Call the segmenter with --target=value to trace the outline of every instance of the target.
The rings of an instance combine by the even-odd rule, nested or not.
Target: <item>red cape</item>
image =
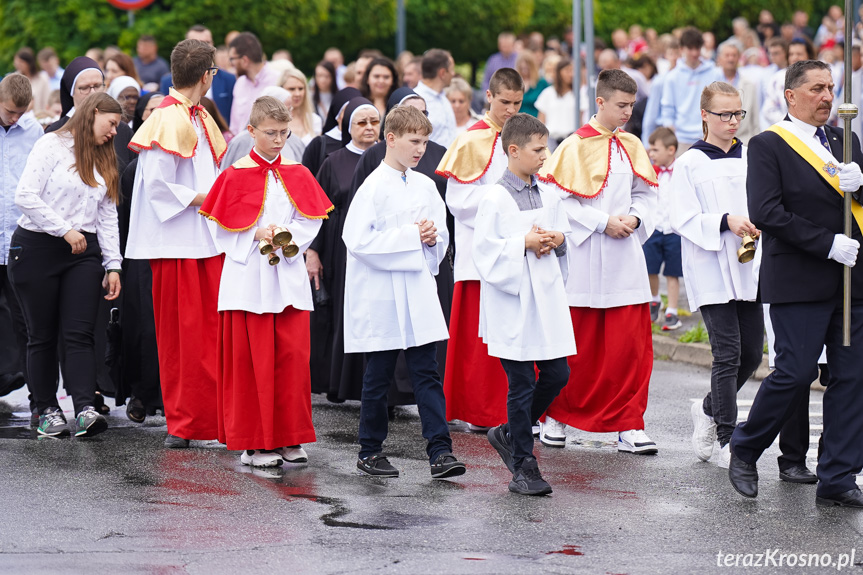
[[[247,230],[254,226],[262,213],[267,192],[268,173],[272,170],[282,185],[294,207],[305,217],[311,219],[326,219],[328,212],[335,208],[308,169],[300,164],[293,163],[283,158],[272,164],[261,158],[253,149],[250,154],[239,160],[220,174],[200,209],[199,213],[217,223],[226,230],[239,232]]]

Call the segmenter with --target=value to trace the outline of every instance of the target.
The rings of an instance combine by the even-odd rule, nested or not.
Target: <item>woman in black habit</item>
[[[447,210],[447,225],[450,241],[447,257],[441,264],[436,279],[439,299],[447,324],[449,324],[454,282],[452,263],[454,256],[454,218]],[[380,141],[363,153],[355,170],[351,187],[351,200],[365,180],[381,164],[386,154],[385,121],[381,128]],[[425,153],[417,166],[414,170],[431,178],[434,182],[444,202],[447,178],[437,175],[435,171],[446,151],[445,147],[429,140]],[[396,363],[395,381],[388,394],[388,402],[390,406],[411,404],[415,403],[408,371],[402,353]],[[402,87],[393,92],[387,102],[387,113],[396,106],[410,105],[426,112],[426,102],[410,88]],[[438,370],[443,381],[446,360],[447,340],[437,343],[437,354]],[[362,389],[361,380],[356,388],[342,389],[340,399],[360,399]]]
[[[362,96],[360,91],[352,87],[348,87],[341,90],[334,95],[326,119],[322,128],[322,134],[312,139],[304,151],[301,163],[313,174],[317,175],[327,156],[343,147],[342,141],[341,114],[351,99]]]
[[[356,399],[360,397],[346,397],[341,390],[361,387],[364,368],[362,354],[344,355],[343,317],[346,265],[346,249],[341,236],[351,196],[351,185],[355,169],[362,153],[376,142],[380,126],[380,116],[373,104],[365,98],[357,97],[350,100],[344,110],[342,126],[341,148],[331,153],[324,161],[317,175],[317,180],[334,205],[334,209],[324,221],[320,231],[306,253],[306,263],[315,298],[315,308],[311,315],[311,356],[310,360],[312,387],[313,393],[326,393],[329,401],[340,402],[347,398]]]

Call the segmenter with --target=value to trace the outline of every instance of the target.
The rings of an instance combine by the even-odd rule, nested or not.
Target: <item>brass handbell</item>
[[[286,228],[280,227],[276,227],[273,231],[273,245],[277,247],[286,246],[290,243],[292,239],[292,235]]]
[[[270,252],[268,256],[268,262],[270,266],[274,266],[276,265],[281,261],[278,255],[274,252]]]
[[[271,253],[276,249],[266,238],[262,238],[258,244],[259,250],[261,255],[266,255]]]
[[[288,244],[283,246],[282,249],[283,254],[288,258],[296,256],[300,252],[298,247],[292,240]]]
[[[741,263],[747,263],[753,260],[756,252],[755,244],[755,240],[749,233],[745,233],[742,237],[742,246],[737,250],[738,261]]]

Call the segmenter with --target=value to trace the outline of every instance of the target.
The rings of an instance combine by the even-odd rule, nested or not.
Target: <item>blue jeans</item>
[[[533,456],[534,439],[532,432],[532,425],[544,413],[568,382],[570,371],[566,358],[541,361],[517,361],[500,358],[508,379],[507,413],[508,419],[505,430],[509,434],[515,470],[520,468],[525,457]],[[539,368],[539,377],[536,376],[535,365]]]
[[[426,451],[432,464],[440,454],[452,452],[452,444],[446,419],[446,409],[442,383],[437,370],[436,352],[437,344],[434,342],[404,350],[405,358],[420,416],[423,436],[427,441]],[[363,379],[359,432],[360,459],[381,453],[388,431],[387,394],[394,376],[396,361],[401,350],[397,349],[366,353],[366,368]]]

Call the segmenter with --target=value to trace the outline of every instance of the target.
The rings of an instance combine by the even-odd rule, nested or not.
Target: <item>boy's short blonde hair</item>
[[[292,118],[289,109],[284,103],[273,97],[269,96],[263,96],[256,99],[253,104],[249,120],[249,124],[256,128],[261,123],[268,119],[272,119],[278,122],[289,123]]]
[[[407,134],[411,134],[418,133],[425,136],[430,136],[433,130],[433,126],[427,117],[419,110],[412,106],[407,105],[405,106],[396,106],[387,114],[385,122],[385,134],[393,133],[397,138]]]

